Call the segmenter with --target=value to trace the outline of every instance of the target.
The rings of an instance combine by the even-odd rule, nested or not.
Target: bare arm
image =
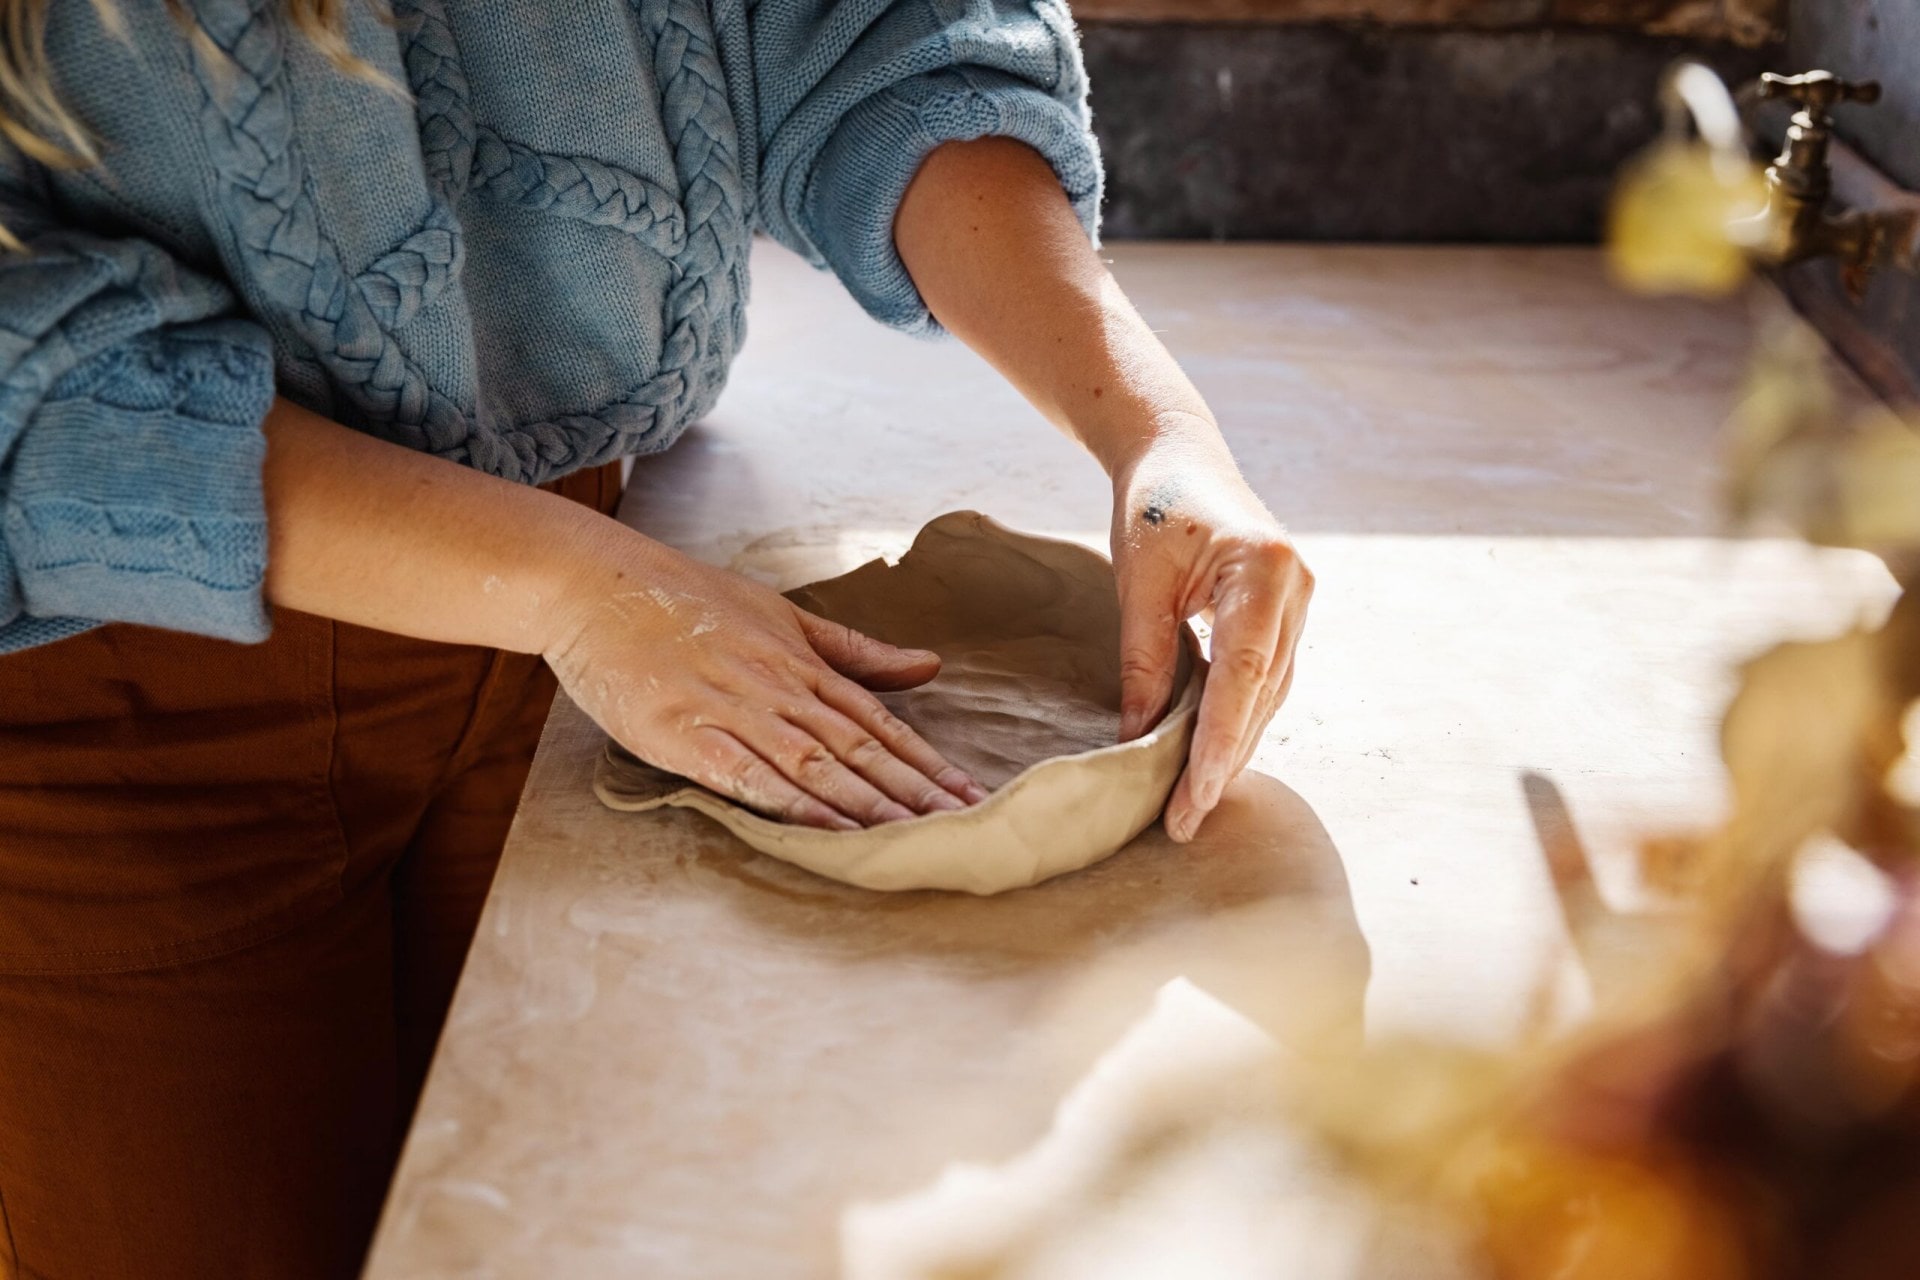
[[[1203,399],[1129,302],[1090,246],[1047,161],[1026,145],[1002,138],[943,145],[928,158],[908,190],[895,223],[895,243],[933,316],[1001,371],[1045,416],[1086,446],[1114,482],[1113,546],[1122,600],[1123,736],[1137,736],[1164,714],[1171,696],[1179,622],[1211,608],[1214,618],[1214,663],[1188,768],[1168,806],[1167,829],[1177,840],[1190,838],[1229,780],[1245,766],[1289,685],[1313,580],[1280,526],[1243,481]]]
[[[573,502],[366,437],[281,399],[268,416],[266,482],[270,542],[267,593],[278,605],[425,639],[543,654],[573,697],[612,735],[641,757],[793,821],[844,828],[960,806],[985,794],[882,707],[867,689],[910,687],[938,671],[934,655],[895,649],[800,611],[770,591],[680,554]]]
[[[584,589],[590,567],[618,554],[619,532],[589,509],[533,487],[517,485],[350,431],[282,399],[277,401],[266,423],[269,447],[265,478],[269,517],[268,597],[274,604],[416,638],[545,654],[560,640],[562,603]]]
[[[1184,433],[1226,455],[1207,404],[1122,292],[1091,246],[1046,160],[1021,142],[992,138],[945,145],[930,155],[906,193],[895,227],[896,247],[935,318],[995,366],[1045,417],[1086,446],[1111,475],[1124,470],[1159,436]]]

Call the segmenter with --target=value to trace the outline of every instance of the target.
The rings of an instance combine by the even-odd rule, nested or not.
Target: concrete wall
[[[1823,67],[1850,79],[1878,79],[1883,85],[1883,100],[1872,107],[1842,107],[1836,114],[1839,132],[1880,167],[1910,189],[1920,190],[1920,0],[1794,0],[1789,12],[1787,45],[1780,61],[1787,69],[1800,70]]]
[[[1883,82],[1883,102],[1838,112],[1841,134],[1899,182],[1920,191],[1920,0],[1076,0],[1092,80],[1095,121],[1109,164],[1108,236],[1346,240],[1585,241],[1596,238],[1617,169],[1658,127],[1653,97],[1661,69],[1682,55],[1705,59],[1736,85],[1766,70],[1822,68]],[[1920,401],[1920,280],[1883,273],[1860,304],[1847,297],[1830,265],[1810,262],[1786,272],[1789,290],[1886,395]]]
[[[1231,22],[1293,25],[1334,23],[1483,30],[1510,30],[1568,27],[1680,36],[1757,45],[1778,41],[1788,0],[1074,0],[1073,11],[1083,21]]]
[[[1587,239],[1595,235],[1614,167],[1652,134],[1652,89],[1661,67],[1680,54],[1704,56],[1737,81],[1767,66],[1790,70],[1819,66],[1884,83],[1881,104],[1840,110],[1841,133],[1905,185],[1920,190],[1920,0],[1077,0],[1094,88],[1096,119],[1112,173],[1111,233],[1117,236],[1543,240]]]
[[[1595,25],[1513,29],[1290,23],[1138,23],[1082,21],[1094,115],[1109,169],[1108,234],[1114,237],[1432,241],[1588,241],[1596,238],[1618,164],[1650,139],[1658,125],[1654,91],[1662,68],[1681,55],[1704,57],[1735,81],[1759,74],[1768,55],[1729,42],[1658,36]]]

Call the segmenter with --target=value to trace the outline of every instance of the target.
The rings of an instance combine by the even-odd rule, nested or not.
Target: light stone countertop
[[[1621,912],[1636,904],[1629,854],[1638,833],[1712,821],[1726,799],[1714,739],[1731,663],[1786,635],[1816,635],[1884,607],[1894,588],[1869,556],[1720,537],[1715,436],[1740,384],[1751,306],[1634,300],[1612,291],[1588,249],[1137,245],[1115,247],[1116,273],[1209,397],[1253,484],[1294,531],[1320,582],[1294,692],[1246,778],[1196,844],[1176,849],[1155,831],[1100,867],[999,899],[847,890],[752,854],[697,815],[605,812],[588,788],[602,735],[563,697],[554,710],[375,1245],[368,1280],[813,1280],[834,1275],[840,1206],[924,1186],[950,1159],[999,1159],[1034,1141],[1065,1087],[1168,978],[1184,973],[1309,1049],[1364,1025],[1496,1042],[1514,1033],[1544,981],[1573,1018],[1590,994],[1562,901],[1589,886]],[[784,588],[898,549],[933,515],[973,507],[1019,529],[1103,542],[1109,496],[1100,473],[957,344],[914,341],[873,326],[829,279],[765,244],[756,247],[751,340],[719,409],[671,452],[637,464],[622,518],[693,554]],[[1592,866],[1592,886],[1555,885],[1536,823],[1564,836],[1567,821]]]

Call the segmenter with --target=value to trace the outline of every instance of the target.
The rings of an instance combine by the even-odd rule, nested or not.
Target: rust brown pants
[[[0,1276],[10,1280],[331,1280],[356,1274],[551,699],[553,680],[536,658],[420,642],[282,611],[269,641],[253,647],[118,625],[0,659]],[[559,482],[557,490],[609,512],[618,492],[617,469],[604,468]]]

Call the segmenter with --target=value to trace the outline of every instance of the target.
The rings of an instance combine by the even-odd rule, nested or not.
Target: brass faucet
[[[1832,108],[1843,103],[1874,104],[1881,94],[1878,82],[1849,83],[1822,69],[1791,76],[1763,73],[1757,91],[1760,98],[1789,100],[1799,105],[1788,126],[1782,150],[1765,171],[1768,207],[1775,229],[1774,258],[1781,266],[1823,256],[1838,259],[1849,292],[1859,293],[1873,268],[1894,261],[1914,231],[1915,214],[1907,210],[1850,210],[1836,214],[1828,210],[1833,184],[1828,152],[1833,128]]]

